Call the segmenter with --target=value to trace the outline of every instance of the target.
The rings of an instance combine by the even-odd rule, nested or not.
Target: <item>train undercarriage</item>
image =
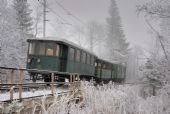
[[[29,73],[30,75],[30,79],[34,82],[41,80],[41,81],[48,82],[69,82],[81,80],[86,81],[93,81],[95,83],[109,83],[111,81],[119,83],[121,83],[125,80],[121,79],[109,78],[99,78],[94,76],[84,75],[80,75],[77,73],[62,73],[64,72],[60,73],[61,72],[55,73],[37,73],[33,72],[35,73]]]

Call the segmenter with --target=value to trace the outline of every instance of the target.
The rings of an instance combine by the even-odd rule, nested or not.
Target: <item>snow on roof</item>
[[[118,51],[114,51],[115,54],[120,57],[125,58],[128,56],[121,53]]]
[[[73,42],[67,40],[63,38],[51,37],[45,37],[47,38],[42,38],[30,39],[26,40],[28,41],[32,41],[35,40],[33,41],[37,40],[37,41],[41,40],[46,41],[59,42],[72,46],[80,49],[87,52],[88,53],[92,55],[96,56],[94,53],[89,50],[84,48]]]
[[[121,62],[117,61],[111,61],[101,58],[98,57],[98,59],[108,63],[115,64],[119,64]]]

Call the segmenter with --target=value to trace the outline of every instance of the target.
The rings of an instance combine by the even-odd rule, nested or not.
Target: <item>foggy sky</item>
[[[62,21],[63,21],[67,23],[72,24],[72,26],[79,25],[77,24],[83,25],[81,22],[85,23],[86,23],[91,20],[93,20],[98,21],[102,23],[106,23],[105,19],[106,19],[108,15],[109,5],[110,0],[56,0],[60,3],[70,12],[80,19],[82,21],[80,22],[77,20],[70,16],[60,7],[55,3],[55,0],[47,0],[48,2],[48,7],[49,7],[61,17],[64,19],[61,19],[53,14],[49,12],[47,16],[49,21],[48,24],[47,31],[51,31],[47,34],[50,35],[54,35],[56,34],[55,30],[54,29],[58,30],[62,28],[62,26],[66,26],[67,28],[67,25],[58,24]],[[119,11],[121,18],[123,29],[128,42],[130,42],[131,45],[135,45],[140,46],[147,49],[153,46],[153,40],[151,37],[148,29],[142,16],[138,16],[136,12],[136,5],[141,3],[143,1],[141,0],[117,0]],[[57,33],[58,35],[56,36],[60,36],[60,33]]]

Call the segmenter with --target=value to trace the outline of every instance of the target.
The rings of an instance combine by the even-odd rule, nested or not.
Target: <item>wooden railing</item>
[[[48,85],[49,87],[50,85],[51,90],[51,94],[54,95],[55,93],[55,91],[56,85],[61,84],[73,84],[79,82],[80,80],[79,74],[75,73],[60,72],[56,71],[41,70],[33,69],[28,69],[20,68],[22,69],[14,68],[0,67],[0,69],[7,70],[5,71],[10,72],[9,75],[8,77],[7,75],[7,79],[6,83],[5,83],[1,81],[0,85],[0,89],[4,91],[4,90],[9,91],[10,95],[10,100],[12,101],[14,98],[14,90],[17,89],[19,93],[19,100],[22,100],[22,95],[24,87],[25,88],[33,88],[42,87],[42,86],[44,87]],[[34,83],[25,83],[25,72],[29,72],[27,71],[42,72],[49,73],[51,76],[51,82]],[[70,77],[69,82],[55,82],[54,80],[54,76],[57,74],[62,74],[69,75]],[[16,80],[17,76],[17,72],[19,74],[18,78],[20,78]]]

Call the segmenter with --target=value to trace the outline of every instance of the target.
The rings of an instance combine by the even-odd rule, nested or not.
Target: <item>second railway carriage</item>
[[[125,77],[126,69],[124,68],[127,68],[123,65],[116,63],[117,62],[113,63],[102,59],[97,58],[96,60],[95,71],[95,75],[99,81],[102,80],[107,82],[111,80],[116,82],[120,82],[124,81]]]
[[[92,78],[99,82],[102,81],[106,81],[106,82],[111,80],[119,82],[123,81],[125,78],[125,74],[126,68],[124,65],[116,63],[112,63],[108,61],[99,58],[94,54],[82,48],[77,45],[70,42],[66,40],[54,40],[34,39],[28,39],[29,46],[28,50],[27,65],[27,70],[28,68],[33,81],[35,81],[38,79],[43,78],[45,82],[51,81],[51,74],[49,74],[49,70],[50,71],[56,71],[55,76],[55,81],[64,81],[66,77],[67,78],[69,79],[69,73],[77,73],[80,75],[80,79],[84,79],[89,80]]]
[[[29,71],[30,74],[33,80],[34,81],[35,81],[40,77],[42,77],[45,81],[49,81],[50,80],[50,76],[48,73],[42,72],[38,72],[41,71],[45,70],[52,71],[58,71],[58,74],[56,74],[60,77],[56,78],[60,81],[62,80],[66,77],[66,73],[79,73],[82,79],[83,78],[87,77],[91,78],[88,76],[94,76],[95,68],[94,64],[95,62],[96,56],[92,53],[86,50],[81,48],[74,44],[68,41],[64,40],[53,40],[35,39],[29,39],[27,40],[29,44],[27,62],[27,68],[30,69],[37,69],[37,71],[35,70]]]

